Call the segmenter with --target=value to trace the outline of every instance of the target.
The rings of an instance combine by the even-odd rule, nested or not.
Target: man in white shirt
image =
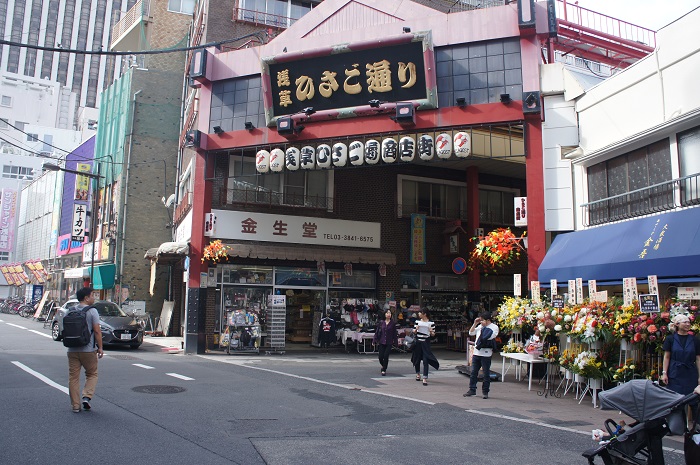
[[[482,389],[483,399],[488,399],[490,387],[490,373],[491,359],[495,345],[495,339],[499,332],[499,328],[492,321],[492,317],[490,312],[483,312],[474,322],[469,331],[469,336],[476,336],[476,341],[475,348],[473,352],[470,379],[469,391],[462,396],[467,397],[476,395],[479,369],[483,370],[483,376]]]

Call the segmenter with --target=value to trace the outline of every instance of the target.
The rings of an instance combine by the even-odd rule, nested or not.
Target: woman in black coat
[[[373,341],[374,345],[377,346],[379,360],[381,367],[381,375],[385,376],[387,371],[390,353],[394,344],[397,340],[396,325],[392,318],[392,313],[390,309],[387,309],[385,313],[385,320],[382,320],[377,326]]]
[[[416,381],[421,381],[421,361],[423,364],[423,372],[422,381],[424,386],[428,386],[428,364],[437,370],[439,369],[439,363],[433,353],[432,354],[430,339],[435,336],[435,324],[429,318],[429,314],[426,309],[422,309],[418,314],[419,319],[415,322],[414,335],[416,339],[416,343],[413,349],[411,360],[414,366],[416,373]]]

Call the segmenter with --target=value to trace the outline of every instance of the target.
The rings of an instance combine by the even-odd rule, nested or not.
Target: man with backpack
[[[95,299],[92,287],[85,287],[77,291],[76,296],[80,303],[70,309],[63,319],[63,342],[66,347],[69,365],[69,393],[73,412],[78,414],[81,410],[81,403],[84,410],[91,410],[90,402],[93,397],[98,378],[98,359],[103,357],[103,345],[98,312],[93,306]],[[85,371],[85,384],[82,394],[82,401],[80,394],[80,378],[81,366]]]

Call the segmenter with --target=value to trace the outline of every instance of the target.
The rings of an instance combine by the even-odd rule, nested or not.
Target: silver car
[[[93,306],[97,309],[100,319],[100,326],[102,334],[103,345],[127,345],[134,349],[138,348],[143,343],[143,328],[135,318],[126,314],[117,304],[107,301],[96,301]],[[62,340],[63,322],[64,315],[72,308],[78,304],[77,300],[71,299],[58,309],[54,317],[51,327],[53,340],[58,341]]]

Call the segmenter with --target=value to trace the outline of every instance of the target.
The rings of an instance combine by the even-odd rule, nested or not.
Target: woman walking
[[[416,344],[413,351],[411,360],[415,368],[416,374],[416,381],[421,381],[421,376],[420,372],[421,362],[423,363],[423,369],[422,382],[424,386],[428,386],[428,381],[429,365],[434,367],[437,371],[439,368],[439,363],[431,349],[430,338],[435,337],[435,324],[429,318],[429,313],[426,308],[418,312],[418,319],[415,324],[414,333],[416,340]]]
[[[700,341],[693,335],[689,333],[691,324],[688,315],[680,314],[674,317],[670,326],[671,331],[664,341],[663,348],[664,354],[661,380],[666,384],[669,389],[684,395],[691,393],[700,382],[699,376],[700,368]]]
[[[377,347],[379,360],[381,367],[381,375],[385,376],[387,371],[390,353],[394,344],[397,340],[396,329],[396,325],[392,318],[392,313],[390,309],[385,310],[385,320],[382,320],[377,326],[374,337],[373,342]]]

